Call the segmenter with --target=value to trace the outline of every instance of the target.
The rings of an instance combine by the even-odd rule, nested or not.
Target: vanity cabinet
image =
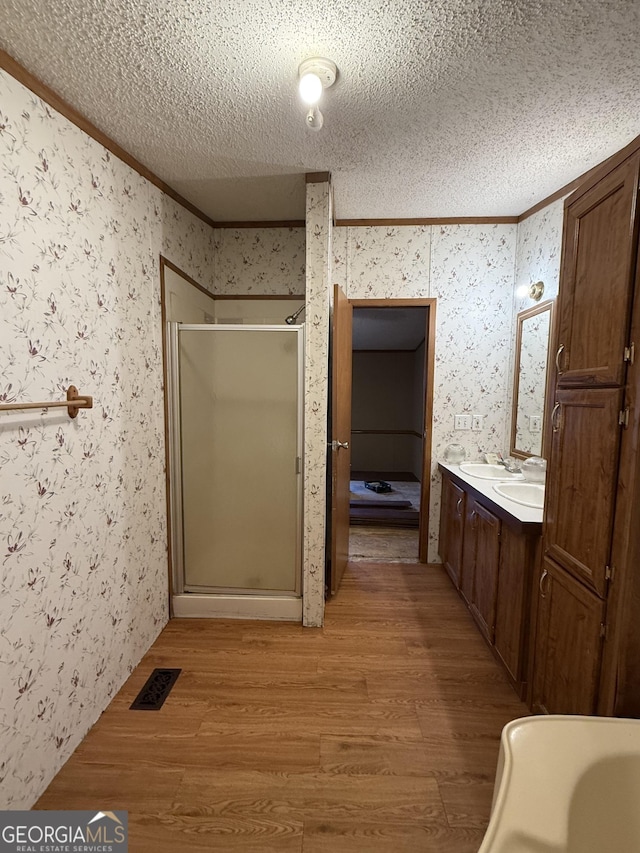
[[[466,493],[451,480],[447,478],[443,479],[441,500],[440,539],[441,547],[440,554],[445,568],[455,586],[459,589],[462,572],[463,544],[463,535],[466,506]]]
[[[540,538],[541,523],[521,522],[447,468],[441,465],[443,496],[441,506],[439,551],[445,568],[471,613],[482,635],[506,670],[518,695],[524,699],[528,687],[531,590]]]
[[[489,510],[475,499],[472,504],[472,537],[474,544],[471,590],[471,595],[468,601],[471,612],[484,636],[490,644],[494,644],[495,628],[495,621],[500,551],[501,521]]]
[[[549,422],[550,436],[543,543],[544,559],[538,571],[537,607],[532,708],[552,713],[640,716],[640,633],[637,613],[640,602],[640,544],[637,532],[640,521],[640,475],[638,453],[640,437],[638,353],[633,353],[640,341],[640,309],[638,297],[638,197],[640,154],[637,149],[615,156],[566,200],[557,326],[555,387]]]

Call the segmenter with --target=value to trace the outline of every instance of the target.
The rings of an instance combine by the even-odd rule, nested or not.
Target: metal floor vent
[[[130,710],[159,710],[162,706],[181,672],[181,669],[162,669],[158,668],[153,670],[151,675],[130,707]]]

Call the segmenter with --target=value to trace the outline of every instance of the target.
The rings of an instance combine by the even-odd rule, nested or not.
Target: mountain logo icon
[[[92,824],[104,818],[108,818],[118,824],[122,825],[121,820],[116,816],[114,812],[108,811],[104,812],[98,811],[94,817],[88,822],[88,825]]]

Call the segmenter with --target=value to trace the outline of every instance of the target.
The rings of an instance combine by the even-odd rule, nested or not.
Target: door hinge
[[[611,566],[607,565],[605,568],[605,580],[607,580],[613,582],[615,573],[615,566]]]
[[[628,405],[626,408],[619,412],[619,425],[626,429],[627,429],[629,425],[629,421],[630,411]]]
[[[297,475],[301,473],[301,458],[300,456],[296,456],[295,472],[296,474]]]
[[[635,344],[631,341],[630,345],[624,348],[624,352],[623,361],[632,365],[633,365],[635,357]]]
[[[607,626],[605,623],[601,623],[600,626],[600,638],[606,638],[607,632]]]

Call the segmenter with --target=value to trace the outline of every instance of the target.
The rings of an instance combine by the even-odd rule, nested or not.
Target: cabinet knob
[[[557,432],[559,428],[559,422],[557,417],[559,413],[561,405],[559,402],[556,402],[552,411],[551,419],[552,427],[553,432]]]
[[[459,517],[461,514],[461,506],[463,499],[464,498],[460,497],[457,502],[456,506],[456,510]]]
[[[562,354],[565,349],[565,344],[560,344],[555,357],[555,361],[557,372],[559,375],[563,373],[560,363],[560,358]]]

